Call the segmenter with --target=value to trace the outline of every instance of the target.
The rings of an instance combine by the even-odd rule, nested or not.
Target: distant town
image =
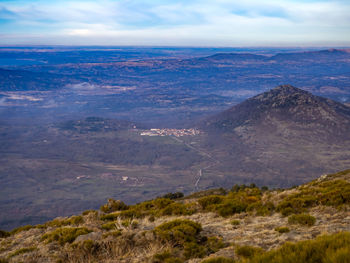
[[[174,136],[178,137],[185,136],[192,136],[200,134],[200,131],[196,129],[190,128],[192,129],[152,129],[145,131],[141,132],[141,134],[139,135],[146,136]]]

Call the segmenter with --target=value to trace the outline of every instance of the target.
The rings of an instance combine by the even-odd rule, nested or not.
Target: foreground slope
[[[86,211],[81,215],[68,218],[58,218],[41,225],[20,227],[10,232],[0,232],[0,256],[1,262],[177,262],[332,262],[348,262],[350,247],[350,216],[350,169],[336,174],[325,175],[309,183],[294,188],[283,190],[268,190],[254,186],[236,185],[230,190],[216,189],[200,192],[184,197],[179,193],[171,194],[135,205],[127,206],[121,201],[109,200],[107,204],[101,207],[101,211]]]

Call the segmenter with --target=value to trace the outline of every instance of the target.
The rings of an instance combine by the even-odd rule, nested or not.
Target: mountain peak
[[[305,91],[299,88],[297,88],[293,86],[288,84],[283,84],[285,85],[281,85],[276,87],[271,90],[271,91],[275,91],[287,93],[294,93],[305,92]]]
[[[258,99],[256,100],[263,99],[271,100],[275,99],[280,100],[287,97],[292,97],[296,100],[295,96],[299,95],[300,96],[313,96],[311,93],[301,89],[295,87],[291,85],[287,84],[288,85],[281,85],[268,91],[258,95],[252,98],[253,99]]]

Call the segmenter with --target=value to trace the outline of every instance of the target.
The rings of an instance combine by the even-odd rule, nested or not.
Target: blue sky
[[[200,0],[83,0],[49,0],[0,0],[0,45],[29,44],[90,45],[131,45],[194,46],[350,46],[350,0]]]

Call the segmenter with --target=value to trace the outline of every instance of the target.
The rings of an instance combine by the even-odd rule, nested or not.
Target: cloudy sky
[[[350,46],[350,0],[197,0],[55,0],[0,0],[0,45],[28,44],[107,45],[146,45],[179,46]]]

